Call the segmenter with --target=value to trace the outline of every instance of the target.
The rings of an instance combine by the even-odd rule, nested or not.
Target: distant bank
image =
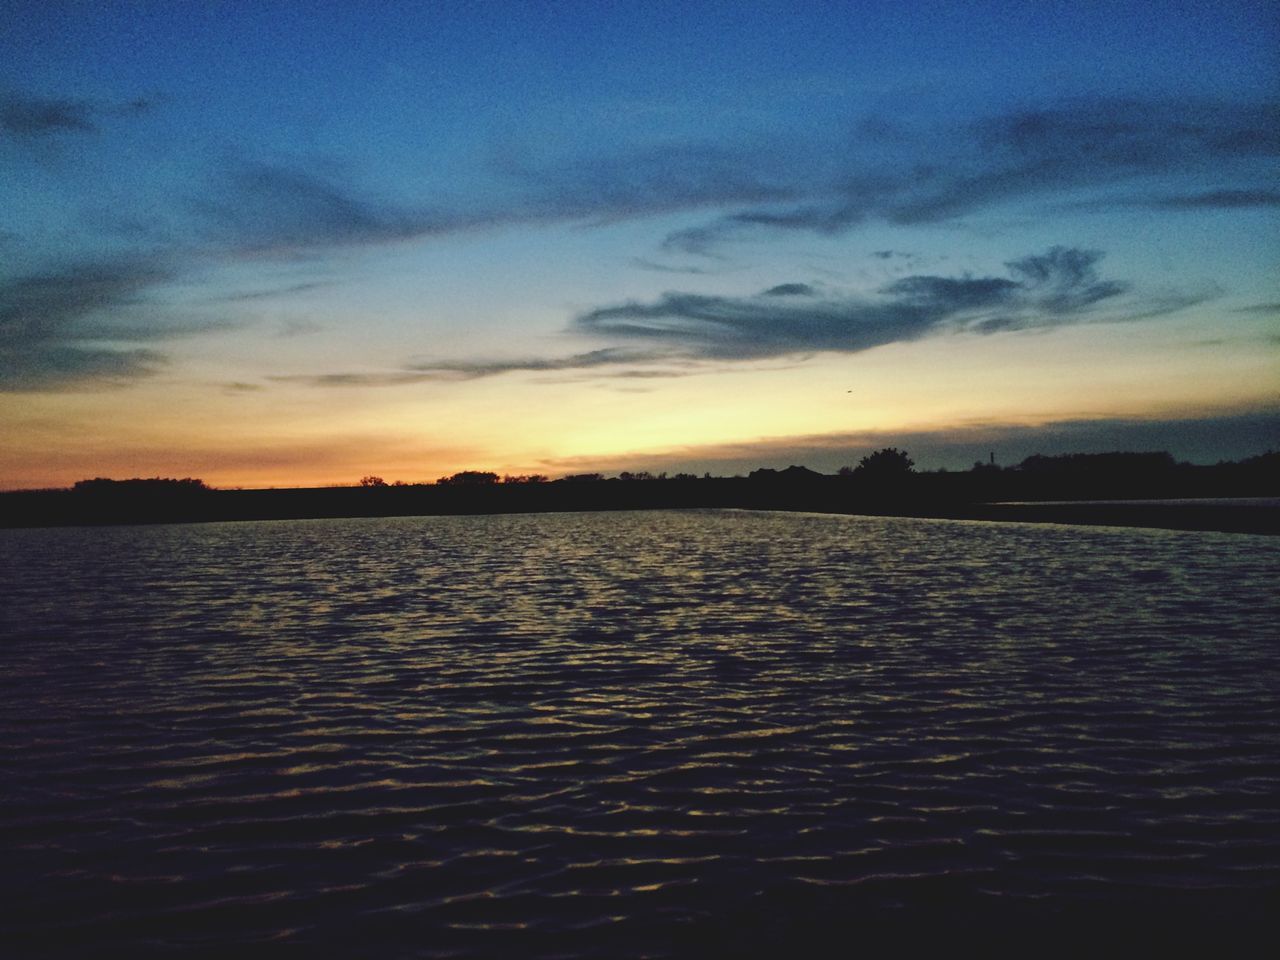
[[[1178,466],[1159,475],[1126,472],[982,470],[959,473],[904,473],[889,476],[821,475],[800,467],[756,471],[748,477],[609,479],[593,477],[544,482],[467,482],[260,490],[216,490],[194,480],[85,481],[72,490],[0,492],[0,527],[130,524],[349,517],[711,508],[800,511],[937,518],[1133,526],[1280,535],[1280,488],[1273,454],[1248,467],[1236,463],[1207,467]]]

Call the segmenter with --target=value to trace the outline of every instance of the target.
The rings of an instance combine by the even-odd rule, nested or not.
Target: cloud
[[[46,325],[42,340],[29,330],[20,347],[3,334],[7,382],[74,383],[75,360],[82,357],[87,377],[125,379],[155,367],[156,355],[110,346],[175,328],[147,321],[131,333],[118,326],[91,342],[89,291],[98,290],[104,303],[119,305],[110,283],[121,283],[132,296],[213,256],[231,259],[390,243],[515,223],[593,222],[698,208],[728,211],[666,237],[665,250],[714,257],[721,242],[741,236],[793,232],[840,234],[872,219],[902,224],[945,221],[1003,203],[1143,184],[1146,205],[1172,210],[1276,205],[1277,194],[1257,176],[1280,152],[1280,105],[1084,100],[926,130],[863,123],[852,146],[826,150],[816,141],[729,146],[665,145],[579,159],[506,162],[499,171],[516,189],[452,209],[374,198],[337,176],[304,165],[225,158],[189,205],[197,220],[155,241],[161,252],[152,266],[109,264],[95,273],[77,264],[50,268],[47,277],[68,277],[65,289],[36,291],[38,277],[11,281],[0,291],[9,327],[38,315],[27,307],[20,322],[11,303],[40,300]],[[1096,254],[1062,250],[1010,263],[1006,277],[906,276],[870,295],[833,295],[802,283],[784,283],[754,297],[669,293],[651,302],[605,305],[575,318],[570,329],[614,340],[604,351],[549,359],[462,362],[384,372],[328,374],[330,385],[416,382],[528,372],[611,371],[629,364],[773,357],[819,350],[854,351],[958,328],[980,333],[1117,317],[1094,309],[1119,303],[1125,285],[1095,277]],[[92,132],[106,117],[150,109],[151,100],[115,104],[0,94],[0,129],[19,137]],[[667,272],[707,273],[704,267],[639,259],[635,266]],[[292,289],[244,291],[227,298],[249,300],[306,290],[299,284]],[[1150,304],[1146,316],[1176,309],[1192,300],[1176,297]],[[884,249],[873,254],[886,261],[906,255]]]
[[[299,167],[236,159],[215,174],[205,193],[190,205],[210,230],[212,241],[234,249],[251,252],[295,250],[318,247],[388,243],[461,228],[465,220],[429,211],[412,210],[361,198],[346,186]]]
[[[1092,309],[1125,293],[1128,285],[1096,276],[1101,252],[1056,246],[1044,253],[1008,262],[1009,277],[949,277],[918,275],[901,278],[881,288],[876,296],[819,297],[805,284],[784,284],[749,298],[670,292],[651,302],[633,302],[596,308],[577,317],[572,324],[576,331],[628,341],[662,345],[684,356],[702,359],[741,360],[818,351],[856,352],[893,342],[912,340],[951,330],[983,334],[1119,317],[1095,315]]]
[[[1260,303],[1237,308],[1236,313],[1261,315],[1280,314],[1280,302],[1269,302],[1267,303]]]
[[[18,351],[0,345],[0,392],[45,392],[104,385],[119,385],[153,374],[166,359],[163,354],[149,349],[114,349],[52,343]]]
[[[469,362],[421,363],[410,365],[409,369],[439,378],[468,379],[515,371],[532,372],[553,372],[586,370],[605,367],[670,360],[671,354],[661,351],[609,347],[558,358],[539,358]]]
[[[93,133],[98,129],[91,119],[93,108],[87,101],[68,99],[44,98],[13,92],[0,95],[0,129],[16,137],[37,137],[61,133]]]
[[[762,296],[814,296],[816,292],[814,288],[804,283],[785,283],[773,287],[763,291]]]
[[[42,391],[127,382],[152,373],[166,360],[163,354],[134,344],[195,333],[224,326],[218,322],[182,322],[158,318],[139,297],[144,290],[168,278],[168,272],[148,262],[100,262],[68,266],[59,271],[16,278],[0,284],[0,391]]]
[[[327,388],[402,386],[442,379],[441,377],[405,370],[378,372],[339,372],[311,375],[276,375],[266,378],[273,382]]]
[[[216,170],[200,196],[189,204],[215,243],[251,253],[390,243],[510,224],[579,221],[607,222],[635,216],[737,202],[762,202],[788,199],[793,193],[757,174],[745,158],[730,151],[688,146],[639,149],[606,157],[574,158],[546,164],[504,162],[497,171],[519,185],[514,197],[450,209],[377,201],[363,196],[350,184],[299,165],[235,157]],[[662,270],[663,266],[643,261],[645,268]]]
[[[881,138],[865,151],[866,137],[837,149],[815,142],[780,142],[719,146],[672,144],[631,148],[609,154],[544,160],[523,156],[503,158],[492,167],[506,185],[489,199],[450,209],[372,201],[338,180],[295,165],[236,159],[219,172],[195,207],[218,235],[254,250],[384,243],[509,224],[578,221],[601,223],[660,213],[740,206],[707,222],[671,232],[660,245],[665,252],[713,256],[723,241],[753,234],[796,232],[836,235],[872,219],[903,225],[942,222],[1006,202],[1102,187],[1141,177],[1201,177],[1209,171],[1224,180],[1221,189],[1198,196],[1194,191],[1171,192],[1165,206],[1271,203],[1270,191],[1230,183],[1232,175],[1256,174],[1259,160],[1280,154],[1280,106],[1094,99],[1007,113],[950,126],[898,134],[886,147]],[[637,265],[660,271],[689,270],[644,259]]]
[[[309,281],[282,285],[270,288],[248,291],[243,291],[210,298],[208,302],[240,302],[273,299],[292,296],[301,293],[305,293],[332,286],[332,281]]]
[[[638,268],[654,272],[699,275],[708,275],[717,272],[702,267],[687,265],[678,266],[666,264],[641,257],[636,257],[631,260],[632,264]]]
[[[397,370],[376,372],[342,372],[313,375],[282,375],[270,377],[272,381],[322,387],[402,386],[416,383],[469,380],[513,372],[577,372],[659,362],[688,363],[685,359],[665,351],[647,351],[612,347],[556,358],[525,358],[493,360],[424,362],[409,364]],[[627,370],[616,372],[609,370],[608,376],[649,378],[686,375],[689,371]]]
[[[126,116],[148,111],[156,102],[148,97],[115,104],[95,102],[79,99],[42,97],[15,91],[0,92],[0,130],[16,138],[29,139],[61,134],[93,134],[100,130],[95,117]]]
[[[1138,202],[1142,205],[1158,208],[1177,210],[1228,209],[1280,206],[1280,191],[1271,189],[1226,189],[1153,198]]]
[[[561,357],[418,362],[390,371],[278,376],[272,380],[327,387],[397,386],[432,381],[465,380],[517,372],[583,374],[621,379],[686,376],[714,369],[707,364],[798,357],[818,352],[855,353],[883,345],[952,332],[982,335],[1087,322],[1118,322],[1169,313],[1205,299],[1207,295],[1174,294],[1125,305],[1126,283],[1100,278],[1097,269],[1103,253],[1060,246],[1006,262],[1007,276],[906,276],[881,287],[874,295],[825,295],[807,283],[782,283],[753,296],[722,296],[670,291],[653,300],[597,307],[573,318],[568,331],[615,341],[607,347]]]
[[[943,222],[1007,202],[1043,198],[1154,176],[1172,183],[1211,174],[1221,179],[1236,176],[1253,182],[1280,153],[1280,103],[1242,104],[1095,99],[1076,101],[1043,109],[1016,111],[950,128],[899,135],[892,163],[885,163],[878,152],[848,151],[835,175],[824,178],[816,168],[807,179],[799,172],[793,190],[800,198],[794,205],[758,205],[668,234],[662,245],[666,251],[710,256],[721,242],[755,234],[794,231],[837,235],[871,219],[902,225]],[[1229,183],[1214,192],[1171,194],[1167,207],[1273,205],[1273,191]]]
[[[609,221],[631,216],[716,205],[786,201],[797,196],[797,187],[781,164],[767,152],[748,152],[698,144],[664,144],[635,148],[610,155],[580,157],[540,163],[524,159],[507,159],[499,169],[518,183],[525,198],[523,217],[555,220],[588,218]]]
[[[601,223],[638,216],[734,203],[783,201],[795,196],[795,189],[759,172],[762,163],[732,150],[686,145],[634,149],[608,156],[570,158],[548,163],[508,160],[496,165],[496,173],[516,183],[515,193],[503,199],[447,209],[371,200],[349,185],[305,166],[235,157],[223,164],[190,205],[217,244],[253,252],[389,243],[510,224],[585,221]],[[641,260],[644,268],[680,270]]]

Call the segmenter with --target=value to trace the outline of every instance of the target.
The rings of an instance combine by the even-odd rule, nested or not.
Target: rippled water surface
[[[5,771],[0,826],[4,941],[28,953],[295,951],[377,956],[666,955],[781,948],[894,923],[1042,923],[1102,915],[1174,915],[1206,924],[1259,920],[1280,892],[1280,539],[1236,535],[737,512],[687,512],[338,520],[0,532],[0,737]]]

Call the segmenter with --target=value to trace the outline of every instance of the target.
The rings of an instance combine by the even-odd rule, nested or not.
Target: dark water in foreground
[[[1077,930],[1094,921],[1206,930],[1262,923],[1280,893],[1280,539],[1215,534],[803,515],[696,512],[298,521],[191,526],[0,531],[0,732],[4,769],[0,832],[0,939],[23,954],[341,952],[364,956],[672,955],[856,943],[871,931],[939,931],[970,938],[1009,928]]]

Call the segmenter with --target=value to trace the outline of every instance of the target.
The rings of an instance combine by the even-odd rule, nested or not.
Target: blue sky
[[[914,437],[922,466],[963,466],[994,444],[1005,457],[1131,441],[1201,461],[1259,452],[1278,437],[1280,30],[1275,4],[505,3],[4,3],[0,58],[0,356],[0,487],[59,484],[97,473],[190,474],[238,485],[347,482],[370,470],[415,481],[466,467],[555,473],[578,468],[728,468],[801,459],[822,470],[855,461],[868,447]]]

